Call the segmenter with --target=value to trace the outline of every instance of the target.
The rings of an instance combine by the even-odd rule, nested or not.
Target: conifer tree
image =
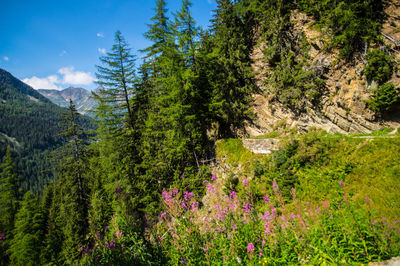
[[[156,77],[159,70],[157,65],[157,61],[160,55],[164,52],[166,47],[171,43],[171,37],[170,30],[168,24],[168,18],[166,14],[167,13],[166,2],[165,0],[156,0],[155,15],[150,19],[153,23],[148,25],[149,30],[143,34],[145,38],[152,42],[151,46],[142,50],[145,54],[145,62],[144,66],[149,69],[150,75]]]
[[[253,43],[252,26],[252,20],[240,9],[238,4],[234,4],[229,0],[217,0],[217,9],[214,16],[212,28],[214,35],[213,41],[214,47],[209,66],[211,69],[209,78],[213,91],[210,107],[214,115],[214,119],[218,124],[218,133],[219,137],[225,137],[234,135],[234,132],[242,127],[244,121],[251,119],[251,112],[248,107],[251,100],[251,95],[256,89],[252,76],[251,60],[250,55]]]
[[[0,208],[1,212],[0,219],[0,260],[6,262],[8,261],[8,257],[7,250],[9,248],[10,242],[13,236],[12,229],[13,231],[15,220],[15,216],[17,212],[19,206],[19,202],[18,175],[14,167],[14,163],[10,146],[8,146],[6,153],[3,159],[3,163],[0,165]]]
[[[60,209],[60,215],[63,220],[63,233],[65,239],[63,243],[63,253],[64,257],[67,261],[72,260],[77,258],[79,254],[79,247],[82,247],[87,231],[87,217],[89,196],[88,185],[88,181],[84,174],[87,172],[87,160],[85,154],[85,147],[87,144],[87,135],[83,130],[79,124],[79,115],[71,99],[68,112],[62,115],[64,119],[60,126],[61,131],[60,135],[65,137],[66,143],[58,153],[63,156],[59,167],[60,181],[60,187],[58,192],[62,198]]]
[[[21,203],[21,207],[17,213],[14,232],[14,237],[11,242],[11,263],[14,265],[36,265],[40,260],[40,252],[43,239],[43,227],[44,221],[43,216],[39,207],[38,200],[29,190],[24,196]]]
[[[134,120],[133,103],[132,98],[135,98],[135,86],[137,79],[135,72],[135,58],[132,54],[128,44],[119,30],[115,34],[114,44],[110,52],[100,58],[102,65],[98,65],[96,75],[98,79],[97,83],[101,86],[98,93],[93,93],[99,104],[96,116],[101,119],[102,126],[113,131],[126,127],[130,128],[132,132],[135,130]]]

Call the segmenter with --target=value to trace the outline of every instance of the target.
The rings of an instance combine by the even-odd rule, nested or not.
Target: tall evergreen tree
[[[85,155],[85,147],[87,144],[87,135],[83,130],[79,124],[79,115],[71,99],[68,112],[62,115],[64,119],[60,126],[61,131],[60,135],[66,139],[66,143],[58,153],[63,156],[59,167],[60,185],[58,192],[62,199],[60,207],[60,215],[63,220],[63,233],[64,237],[63,248],[63,256],[66,261],[72,261],[79,256],[79,248],[83,246],[87,230],[87,218],[89,197],[88,182],[86,175],[87,169],[87,159]]]
[[[7,249],[9,248],[10,242],[13,236],[12,229],[13,231],[15,220],[15,216],[17,212],[19,205],[18,175],[14,167],[14,163],[10,146],[8,146],[6,153],[3,159],[3,162],[0,166],[0,208],[1,212],[0,219],[0,257],[1,265],[9,260],[9,257],[7,253]]]
[[[98,79],[97,83],[101,86],[98,93],[94,93],[95,99],[97,99],[99,104],[96,116],[101,119],[102,126],[112,131],[120,129],[126,126],[133,131],[135,130],[133,104],[132,98],[135,98],[135,85],[138,81],[135,72],[135,58],[132,54],[128,44],[119,30],[115,34],[114,44],[110,52],[100,58],[102,65],[98,65],[96,75]]]
[[[253,26],[252,18],[243,10],[239,4],[234,4],[229,0],[217,0],[217,9],[214,16],[212,28],[214,35],[213,41],[214,47],[209,66],[212,70],[209,77],[211,85],[213,89],[212,98],[210,107],[214,114],[214,118],[218,125],[218,136],[223,137],[232,136],[239,129],[243,126],[243,122],[251,118],[251,112],[248,107],[251,100],[251,95],[256,89],[252,76],[251,60],[250,55],[253,44]]]
[[[37,265],[40,260],[40,254],[43,237],[43,230],[44,218],[38,204],[38,200],[29,190],[24,196],[21,203],[21,207],[17,213],[14,232],[14,237],[11,242],[11,263],[14,265]]]
[[[170,30],[168,25],[168,21],[166,4],[166,0],[156,0],[155,15],[151,18],[152,24],[148,24],[149,30],[143,34],[145,38],[152,42],[152,45],[142,50],[145,54],[145,62],[144,66],[149,69],[151,76],[156,76],[159,70],[157,66],[157,61],[160,55],[164,52],[166,47],[171,43],[171,37]]]

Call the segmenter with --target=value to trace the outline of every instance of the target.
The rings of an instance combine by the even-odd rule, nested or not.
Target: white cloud
[[[74,67],[65,67],[58,70],[59,74],[63,75],[62,81],[61,82],[62,84],[81,85],[87,85],[92,84],[95,80],[94,76],[89,72],[85,72],[77,71],[74,70]]]
[[[104,38],[104,34],[101,32],[99,32],[95,35],[97,35],[97,37]]]
[[[63,89],[55,84],[58,83],[59,83],[58,77],[56,75],[52,75],[44,78],[39,78],[35,76],[34,76],[30,78],[26,78],[22,80],[24,82],[32,87],[37,90],[38,89],[48,89],[61,90]]]
[[[104,54],[106,54],[106,49],[104,48],[98,48],[98,52]]]
[[[64,67],[58,70],[58,75],[51,75],[43,78],[39,78],[35,76],[28,78],[23,79],[22,81],[31,86],[35,89],[47,89],[62,90],[65,84],[72,85],[91,85],[95,80],[95,79],[91,72],[75,71],[73,66],[68,67]]]
[[[3,57],[4,61],[9,61],[9,58],[6,56]]]
[[[59,56],[63,56],[68,53],[67,52],[67,51],[63,50],[60,54]]]

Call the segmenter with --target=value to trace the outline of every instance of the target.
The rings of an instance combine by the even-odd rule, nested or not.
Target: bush
[[[394,85],[390,83],[385,83],[372,92],[374,93],[373,94],[368,105],[369,108],[374,111],[381,114],[387,112],[391,109],[392,105],[398,101],[399,97],[399,93],[398,89],[396,89]]]
[[[378,84],[383,84],[391,78],[393,72],[394,66],[393,57],[388,55],[384,51],[378,50],[371,50],[367,55],[367,63],[364,69],[364,73],[369,81],[375,80]]]

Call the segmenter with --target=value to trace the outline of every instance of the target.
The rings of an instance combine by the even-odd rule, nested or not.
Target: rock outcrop
[[[292,14],[291,19],[294,26],[293,31],[302,31],[310,44],[310,66],[323,69],[326,80],[326,91],[322,97],[318,107],[309,105],[300,114],[295,113],[278,102],[268,88],[265,77],[268,76],[268,71],[272,71],[264,61],[263,45],[261,41],[255,48],[252,55],[256,82],[263,93],[254,95],[253,109],[257,116],[253,123],[247,125],[246,129],[248,136],[255,136],[265,134],[273,131],[287,129],[295,129],[299,132],[306,132],[312,127],[321,128],[331,133],[369,133],[384,127],[398,128],[400,124],[400,113],[394,114],[387,120],[378,120],[373,112],[367,108],[367,103],[372,91],[377,85],[373,82],[369,84],[362,72],[366,62],[362,54],[358,56],[351,62],[337,61],[338,51],[325,51],[322,47],[327,37],[313,27],[313,18],[297,11]],[[400,59],[400,33],[398,30],[400,26],[400,4],[393,3],[386,8],[387,18],[383,24],[382,33],[386,43],[394,45],[392,52],[399,63]],[[393,74],[391,81],[398,88],[400,84],[400,67]]]

